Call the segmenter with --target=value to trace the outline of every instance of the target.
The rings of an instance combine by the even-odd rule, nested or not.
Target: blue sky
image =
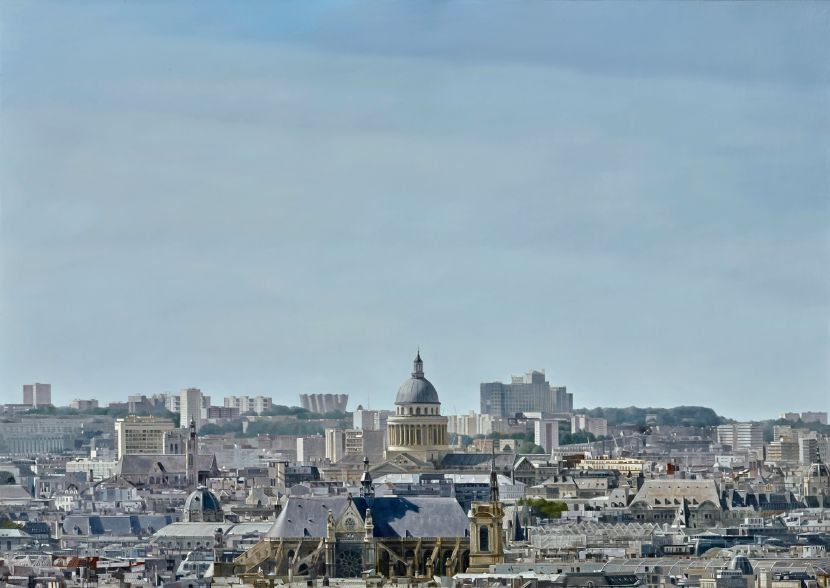
[[[303,392],[348,392],[356,403],[390,406],[418,345],[447,412],[478,408],[478,385],[537,367],[574,393],[576,406],[708,404],[727,416],[762,418],[787,410],[830,409],[828,138],[830,134],[830,7],[820,3],[499,3],[431,2],[142,3],[2,3],[0,15],[0,395],[15,402],[25,382],[50,381],[57,402],[88,396],[108,401],[197,385],[210,395],[267,394],[289,405]]]

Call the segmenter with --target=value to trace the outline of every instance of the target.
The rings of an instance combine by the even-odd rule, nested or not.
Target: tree
[[[558,501],[550,501],[543,498],[529,498],[518,501],[520,505],[527,505],[530,509],[531,515],[537,518],[550,519],[560,518],[561,513],[568,510],[567,503]]]

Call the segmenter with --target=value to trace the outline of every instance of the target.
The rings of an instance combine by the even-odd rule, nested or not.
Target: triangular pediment
[[[335,531],[339,533],[354,533],[363,530],[364,522],[360,514],[353,501],[349,500],[346,506],[339,515],[335,525]]]

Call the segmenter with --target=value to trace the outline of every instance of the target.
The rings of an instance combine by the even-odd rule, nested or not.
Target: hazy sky
[[[732,417],[770,417],[784,410],[830,409],[830,66],[830,6],[825,3],[651,3],[427,2],[166,3],[162,2],[2,2],[0,13],[0,397],[18,402],[24,382],[50,382],[57,403],[90,396],[105,401],[195,386],[218,399],[227,394],[266,394],[292,405],[303,392],[349,393],[354,405],[390,406],[418,345],[447,412],[478,409],[478,385],[537,367],[574,393],[576,406],[704,404]]]

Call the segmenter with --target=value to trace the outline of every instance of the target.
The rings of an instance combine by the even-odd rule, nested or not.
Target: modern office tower
[[[576,433],[581,431],[585,431],[591,433],[596,437],[603,436],[607,436],[607,420],[602,418],[596,418],[581,414],[579,415],[574,415],[571,420],[571,432]]]
[[[322,461],[325,456],[325,445],[326,439],[321,436],[310,436],[306,437],[298,437],[296,446],[297,456],[297,462],[302,463],[314,463]]]
[[[128,415],[127,417],[117,419],[115,423],[115,430],[117,441],[117,456],[120,460],[123,455],[140,454],[161,454],[165,453],[164,435],[175,428],[174,424],[168,419],[149,416]]]
[[[349,398],[347,394],[300,394],[300,400],[302,408],[318,414],[324,414],[328,412],[345,412]]]
[[[763,449],[764,445],[763,438],[763,432],[760,423],[746,422],[748,423],[733,423],[718,426],[717,431],[718,442],[722,444],[730,445],[733,451],[746,451],[757,452]]]
[[[197,388],[188,388],[183,390],[180,395],[180,428],[189,428],[191,421],[195,423],[197,432],[201,426],[203,402],[201,390]]]
[[[345,454],[345,429],[327,428],[325,431],[325,458],[336,464]]]
[[[535,444],[544,448],[547,453],[550,453],[559,446],[559,438],[558,421],[554,420],[544,419],[534,421],[534,440]]]
[[[34,408],[52,405],[51,388],[51,384],[35,383],[36,384],[23,385],[23,404],[31,406]]]
[[[224,399],[224,407],[233,407],[239,409],[240,414],[253,413],[260,415],[270,410],[273,406],[272,398],[263,396],[259,396],[253,397],[245,395],[243,396],[229,396]]]
[[[545,378],[545,372],[533,370],[522,376],[512,376],[511,383],[505,384],[500,382],[480,383],[480,391],[481,413],[497,417],[514,417],[517,413],[530,412],[560,413],[572,411],[573,402],[572,395],[567,392],[565,387],[551,387],[549,382]]]

